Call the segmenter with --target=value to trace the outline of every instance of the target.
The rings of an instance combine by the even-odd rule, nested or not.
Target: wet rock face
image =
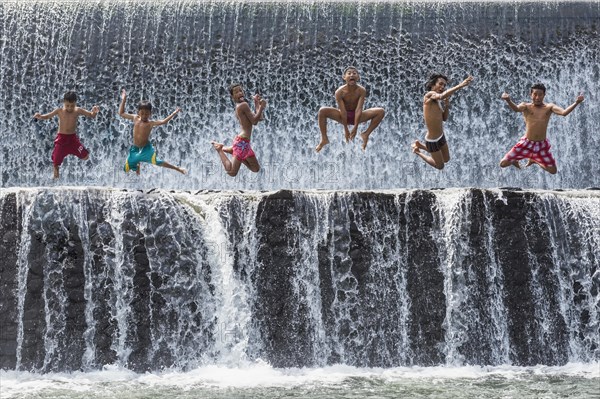
[[[17,298],[16,294],[17,284],[16,266],[18,257],[17,250],[19,245],[21,230],[19,213],[17,207],[16,198],[14,194],[5,197],[0,208],[0,369],[13,369],[16,364],[17,334],[18,326]]]
[[[590,305],[599,291],[597,250],[593,247],[598,230],[598,194],[574,197],[508,190],[494,192],[470,189],[457,192],[421,190],[392,193],[355,192],[313,193],[282,191],[256,198],[237,195],[214,206],[223,226],[203,224],[205,216],[168,194],[90,192],[85,194],[41,190],[33,195],[3,194],[0,198],[0,368],[61,372],[96,368],[119,361],[137,372],[217,362],[228,348],[215,342],[224,332],[219,320],[222,262],[231,262],[232,275],[248,293],[249,324],[235,334],[247,334],[246,357],[263,359],[276,367],[297,367],[341,363],[364,367],[429,366],[450,363],[474,364],[557,365],[573,360],[598,361],[599,332],[593,327],[599,311]],[[229,243],[229,253],[211,256],[215,230],[221,229]],[[257,208],[245,206],[258,200]]]

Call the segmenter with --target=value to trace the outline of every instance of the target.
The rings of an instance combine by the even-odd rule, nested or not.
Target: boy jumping
[[[46,120],[58,115],[59,121],[58,134],[54,141],[54,149],[52,154],[53,168],[53,175],[54,179],[59,179],[59,168],[64,159],[67,155],[74,155],[81,159],[85,160],[89,159],[89,151],[83,146],[78,137],[76,131],[78,117],[82,115],[94,119],[99,111],[99,106],[94,106],[91,112],[76,106],[77,96],[74,91],[68,91],[63,95],[63,108],[58,108],[47,114],[36,113],[33,117],[39,120]]]
[[[551,103],[544,103],[546,88],[542,83],[537,83],[531,86],[530,91],[531,103],[521,103],[517,105],[513,103],[508,94],[504,92],[501,97],[514,112],[522,112],[524,117],[526,126],[526,131],[524,136],[519,141],[503,158],[500,163],[500,167],[506,167],[512,165],[520,169],[519,160],[528,158],[527,167],[533,164],[537,164],[544,170],[552,174],[557,174],[557,169],[555,160],[550,150],[551,146],[547,138],[547,129],[550,118],[552,114],[566,116],[574,110],[577,105],[584,101],[582,93],[578,96],[575,102],[565,109]]]
[[[180,111],[179,107],[171,114],[163,120],[152,121],[149,119],[152,113],[152,106],[150,102],[143,101],[138,104],[138,111],[137,115],[129,114],[125,113],[126,92],[123,88],[121,96],[122,98],[119,109],[119,114],[122,118],[134,121],[133,136],[133,144],[130,148],[129,155],[123,168],[127,172],[134,170],[139,176],[140,172],[140,162],[145,162],[175,170],[186,175],[186,170],[168,163],[157,158],[156,150],[150,142],[149,137],[153,127],[163,125],[169,122]]]

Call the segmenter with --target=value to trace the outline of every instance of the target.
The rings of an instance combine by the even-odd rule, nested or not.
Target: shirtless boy
[[[58,108],[47,114],[36,113],[33,117],[37,119],[46,120],[58,115],[59,121],[58,134],[54,141],[54,149],[52,154],[53,168],[54,168],[53,175],[54,179],[59,179],[59,168],[64,159],[67,155],[74,155],[81,159],[85,160],[89,159],[89,152],[81,143],[76,133],[76,129],[78,117],[82,115],[94,119],[99,111],[99,106],[94,106],[91,112],[76,106],[77,96],[74,91],[68,91],[63,95],[63,108]]]
[[[443,122],[447,120],[450,106],[449,97],[457,91],[469,85],[474,78],[470,76],[458,85],[446,90],[448,79],[446,76],[439,74],[433,74],[426,85],[427,92],[424,97],[423,104],[423,110],[427,131],[424,144],[417,140],[413,143],[412,148],[413,152],[420,157],[428,164],[436,168],[441,170],[450,159],[448,145],[443,130]],[[421,150],[427,151],[430,155],[422,154]]]
[[[526,166],[537,164],[544,170],[552,174],[558,173],[555,160],[550,150],[551,146],[547,138],[547,129],[550,118],[552,114],[566,116],[574,110],[577,105],[584,101],[584,97],[581,93],[574,103],[564,109],[552,103],[544,103],[546,89],[544,85],[540,83],[536,83],[530,87],[530,95],[532,102],[528,103],[523,102],[518,105],[514,104],[506,92],[503,93],[501,97],[513,111],[523,113],[526,126],[526,130],[525,134],[518,142],[504,157],[500,163],[500,167],[506,167],[512,165],[520,169],[519,160],[528,158],[529,160]]]
[[[385,116],[385,112],[383,108],[372,108],[363,110],[366,93],[366,89],[362,86],[358,84],[360,78],[357,68],[350,66],[345,69],[342,78],[346,83],[337,89],[335,93],[335,98],[339,108],[327,107],[321,107],[318,113],[318,122],[321,135],[321,142],[315,147],[318,153],[325,145],[329,144],[327,133],[327,120],[330,119],[342,124],[344,128],[345,141],[347,142],[355,138],[359,124],[371,120],[371,122],[365,131],[360,134],[363,142],[362,149],[365,150],[371,133],[378,126]],[[349,125],[354,126],[349,131]]]
[[[256,156],[250,145],[250,141],[253,128],[262,119],[267,103],[259,94],[253,96],[255,112],[253,112],[244,97],[243,87],[239,83],[234,83],[229,88],[230,94],[235,106],[235,114],[240,124],[240,132],[235,138],[231,147],[226,147],[221,143],[214,141],[210,142],[218,153],[227,174],[233,177],[237,175],[242,164],[246,165],[250,171],[257,173],[260,169]],[[233,154],[231,161],[226,153]]]
[[[181,110],[178,108],[171,114],[163,120],[152,121],[149,119],[152,113],[152,106],[150,102],[143,101],[138,104],[138,111],[137,115],[129,114],[125,113],[126,92],[123,88],[121,96],[122,98],[119,109],[119,116],[125,119],[134,121],[133,136],[133,144],[130,148],[129,155],[123,168],[127,172],[134,170],[139,176],[140,172],[140,162],[145,162],[154,164],[163,167],[175,170],[186,175],[186,170],[168,163],[162,160],[157,159],[157,154],[155,149],[149,140],[152,128],[166,124]]]

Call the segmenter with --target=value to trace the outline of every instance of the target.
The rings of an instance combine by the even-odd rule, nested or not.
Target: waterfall
[[[188,369],[211,364],[234,366],[262,360],[276,367],[311,367],[340,364],[364,367],[459,365],[560,365],[570,362],[597,362],[600,358],[600,263],[598,258],[600,197],[596,189],[571,192],[464,189],[371,192],[341,191],[215,192],[147,191],[89,188],[0,189],[0,322],[4,327],[0,343],[0,366],[5,369],[48,371],[94,370],[110,363],[135,370]]]
[[[63,93],[72,88],[79,94],[78,104],[89,110],[94,104],[102,107],[97,119],[80,118],[78,133],[91,154],[88,162],[69,156],[62,167],[60,185],[78,185],[178,189],[373,189],[453,187],[484,187],[583,188],[597,186],[600,170],[590,149],[600,146],[598,108],[600,49],[597,22],[600,16],[599,2],[458,2],[412,1],[382,2],[261,2],[192,0],[102,1],[0,1],[0,127],[3,139],[0,145],[1,187],[52,186],[50,157],[57,128],[57,121],[33,121],[32,114],[60,107]],[[521,116],[510,111],[499,98],[504,89],[518,102],[528,100],[528,87],[537,80],[547,84],[547,101],[566,107],[583,91],[587,100],[566,118],[554,116],[547,131],[560,172],[550,177],[535,167],[521,171],[498,168],[498,162],[525,131]],[[357,66],[369,94],[365,107],[385,107],[386,115],[363,153],[358,142],[343,144],[340,126],[329,123],[330,145],[317,155],[313,149],[320,139],[316,119],[318,107],[334,105],[333,91],[342,84],[342,69],[349,64]],[[414,139],[423,138],[422,99],[426,78],[434,71],[446,72],[454,85],[471,73],[475,83],[453,96],[451,116],[446,128],[452,160],[442,173],[425,166],[409,149]],[[218,157],[209,143],[213,139],[230,144],[238,129],[227,87],[233,80],[243,83],[249,96],[258,89],[269,101],[265,120],[255,127],[252,143],[263,171],[256,175],[244,169],[235,180],[226,176]],[[179,105],[184,112],[151,134],[160,158],[189,169],[188,177],[149,165],[140,177],[123,173],[123,166],[132,138],[132,124],[117,115],[121,87],[129,91],[127,111],[133,113],[140,98],[153,101],[155,118],[164,118]]]

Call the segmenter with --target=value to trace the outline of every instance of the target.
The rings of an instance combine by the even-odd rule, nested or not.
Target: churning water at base
[[[101,371],[84,373],[58,374],[54,373],[42,375],[19,372],[0,371],[2,399],[56,398],[83,399],[157,399],[161,398],[196,399],[271,399],[292,398],[313,399],[414,398],[445,399],[450,398],[473,399],[479,398],[500,399],[553,399],[557,398],[588,399],[599,398],[600,364],[570,364],[560,367],[539,366],[526,368],[509,366],[497,367],[447,367],[372,369],[363,369],[346,366],[331,366],[322,368],[276,369],[260,363],[240,368],[230,368],[218,366],[203,367],[186,373],[168,370],[157,373],[140,374],[110,366]]]

